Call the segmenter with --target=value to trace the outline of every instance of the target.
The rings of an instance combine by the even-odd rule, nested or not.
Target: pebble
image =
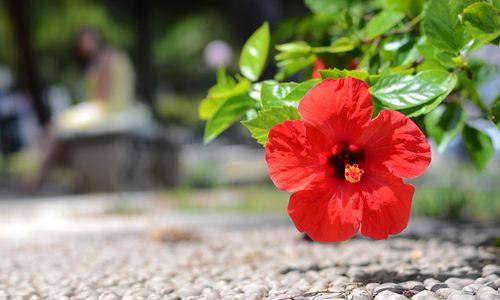
[[[470,279],[458,278],[448,278],[444,283],[448,285],[448,287],[458,290],[462,289],[464,287],[474,283],[474,280]]]
[[[194,288],[185,287],[180,289],[175,292],[178,296],[183,297],[197,296],[200,294],[199,290],[193,289]]]
[[[205,230],[205,223],[199,224],[198,240],[160,242],[147,239],[135,230],[118,234],[94,234],[52,237],[48,240],[7,243],[0,239],[0,300],[7,299],[37,300],[42,299],[105,300],[254,299],[282,299],[288,297],[300,299],[397,300],[409,299],[424,300],[466,300],[470,299],[485,300],[499,299],[499,279],[498,264],[476,265],[483,261],[496,262],[497,253],[488,248],[444,240],[433,234],[431,238],[408,238],[404,236],[377,242],[359,238],[343,243],[330,245],[305,242],[297,238],[297,232],[288,224],[281,226],[230,228],[219,221],[219,226]],[[470,233],[465,229],[452,232],[460,239]],[[331,292],[307,296],[326,289]]]
[[[405,289],[420,291],[424,290],[425,288],[422,282],[416,281],[409,281],[399,284]]]
[[[371,293],[365,288],[356,288],[350,293],[347,299],[350,300],[371,300],[373,297]]]
[[[442,289],[438,289],[435,293],[439,296],[446,299],[449,296],[455,292],[456,292],[456,290],[449,288],[440,288]]]
[[[485,283],[485,285],[492,288],[492,289],[496,289],[500,288],[500,279],[495,279],[495,280]]]
[[[440,300],[443,298],[441,298],[435,293],[431,291],[425,290],[418,293],[411,298],[413,300]]]
[[[408,298],[402,295],[392,292],[388,290],[384,290],[377,294],[374,298],[374,300],[407,300]]]
[[[384,283],[375,288],[373,294],[377,295],[384,291],[389,291],[395,293],[400,294],[404,289],[401,285],[394,283]]]
[[[366,286],[366,288],[369,292],[373,294],[376,287],[377,288],[380,284],[378,283],[368,283]]]
[[[488,264],[490,265],[485,265],[482,269],[482,275],[485,277],[492,274],[497,274],[495,275],[500,276],[500,266],[492,264]]]
[[[121,298],[115,294],[111,292],[107,292],[105,293],[100,295],[98,299],[99,300],[118,300]]]
[[[470,294],[475,295],[480,288],[484,286],[484,285],[478,283],[475,283],[468,285],[462,288],[462,291]]]
[[[446,288],[450,288],[447,284],[443,283],[436,283],[432,285],[431,284],[430,289],[431,291],[436,292],[441,289]],[[454,289],[456,289],[455,287]]]
[[[475,300],[475,297],[472,295],[468,294],[458,291],[454,291],[445,299],[450,300]]]
[[[439,281],[433,278],[428,278],[424,280],[423,283],[426,289],[430,290],[434,284],[441,283]]]
[[[479,288],[476,294],[477,299],[482,300],[490,300],[496,299],[496,300],[500,299],[500,295],[499,292],[487,286],[485,287],[483,287]]]

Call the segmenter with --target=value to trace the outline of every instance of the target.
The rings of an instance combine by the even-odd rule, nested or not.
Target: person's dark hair
[[[89,35],[93,36],[99,44],[103,45],[104,44],[103,35],[100,29],[95,28],[90,26],[82,26],[77,29],[74,36],[74,43],[78,43],[78,42],[83,36],[88,34]]]
[[[88,59],[79,54],[79,48],[81,41],[84,36],[89,35],[95,40],[97,44],[99,49],[104,47],[105,43],[102,32],[98,29],[88,26],[82,26],[75,31],[72,42],[72,51],[78,62],[83,66],[87,64]]]

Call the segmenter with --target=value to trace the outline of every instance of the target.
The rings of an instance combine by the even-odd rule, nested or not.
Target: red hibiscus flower
[[[313,71],[311,77],[313,79],[317,79],[321,78],[321,75],[319,71],[322,70],[327,69],[323,60],[318,58],[318,59],[315,60],[313,67]]]
[[[362,81],[350,78],[336,80],[326,79],[307,93],[301,101],[298,109],[302,120],[288,121],[272,127],[266,147],[266,160],[271,179],[278,188],[285,191],[294,192],[289,199],[288,212],[298,230],[306,233],[314,240],[320,242],[337,242],[351,238],[360,228],[362,235],[375,239],[385,239],[390,234],[398,234],[407,226],[414,189],[412,185],[403,183],[402,178],[412,178],[421,175],[429,165],[431,158],[430,147],[421,131],[410,119],[398,112],[387,110],[381,111],[376,118],[372,119],[373,107],[367,85]]]

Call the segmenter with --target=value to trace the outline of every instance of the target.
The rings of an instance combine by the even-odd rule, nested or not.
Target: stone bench
[[[83,191],[88,192],[104,191],[141,190],[176,185],[179,178],[179,165],[177,151],[177,147],[165,137],[164,132],[157,128],[148,128],[139,130],[102,130],[90,132],[71,133],[59,137],[59,141],[68,149],[68,158],[71,166],[78,176],[78,188]]]

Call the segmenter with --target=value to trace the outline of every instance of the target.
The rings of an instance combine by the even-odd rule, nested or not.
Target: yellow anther
[[[346,164],[345,168],[345,172],[344,175],[346,180],[351,183],[355,183],[360,181],[361,179],[362,174],[363,176],[364,170],[360,168],[359,168],[358,164],[352,164],[354,165]]]

